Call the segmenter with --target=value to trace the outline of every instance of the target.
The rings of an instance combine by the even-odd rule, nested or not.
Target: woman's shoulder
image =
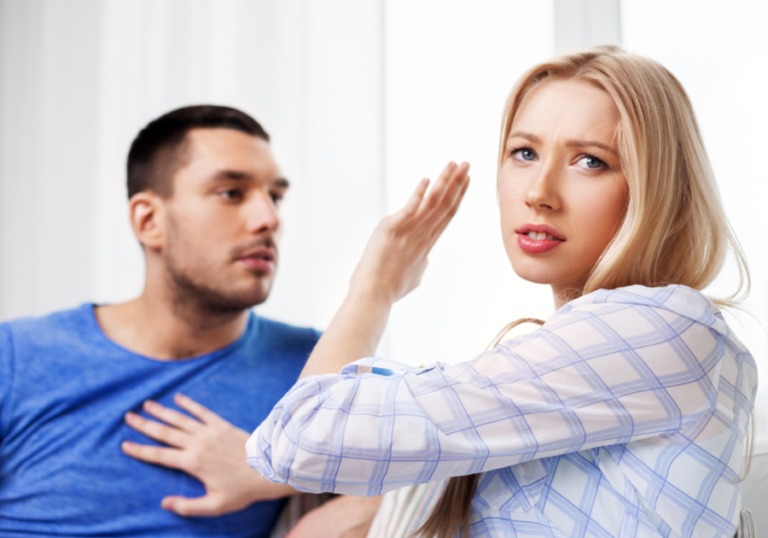
[[[727,337],[732,337],[731,332],[718,306],[701,292],[684,285],[671,285],[660,287],[650,287],[639,285],[634,285],[613,289],[600,289],[573,300],[562,307],[555,315],[592,311],[592,312],[609,310],[625,311],[628,318],[635,311],[646,311],[650,309],[668,321],[684,318],[706,326]]]

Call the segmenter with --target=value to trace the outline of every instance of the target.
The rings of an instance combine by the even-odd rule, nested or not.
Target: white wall
[[[258,311],[290,322],[324,328],[341,300],[356,260],[377,220],[403,203],[419,178],[436,175],[448,159],[471,161],[472,184],[461,210],[434,251],[422,287],[395,308],[381,353],[406,363],[467,359],[480,352],[503,324],[524,315],[546,316],[552,307],[548,290],[516,279],[501,248],[495,192],[495,165],[501,109],[507,90],[524,69],[577,39],[588,41],[603,33],[572,32],[556,41],[552,1],[494,0],[81,0],[0,0],[0,320],[73,306],[83,301],[110,302],[129,299],[142,289],[142,258],[127,223],[123,163],[131,140],[145,123],[169,109],[209,101],[240,107],[260,120],[272,135],[275,152],[294,186],[285,204],[283,257],[272,298]],[[768,19],[765,2],[741,0],[726,10],[719,1],[623,0],[621,36],[627,49],[657,58],[677,74],[691,94],[721,186],[726,207],[751,264],[754,290],[747,308],[755,317],[741,315],[736,328],[757,358],[763,372],[768,371],[768,253],[759,216],[767,193],[762,154],[768,145],[765,60]],[[768,390],[760,391],[760,432],[768,431]],[[585,10],[615,9],[614,0],[578,0]],[[727,271],[713,289],[724,289],[734,276]]]
[[[718,0],[622,0],[622,30],[624,45],[628,50],[657,59],[676,75],[688,92],[694,107],[719,185],[726,212],[746,255],[752,278],[752,292],[745,305],[745,311],[729,316],[735,331],[754,355],[763,378],[768,377],[768,248],[765,201],[768,197],[768,170],[764,163],[768,141],[768,69],[768,32],[768,3],[758,0],[742,0],[729,4],[727,9]],[[756,407],[757,426],[760,437],[768,437],[768,382],[764,379],[760,385]],[[732,291],[737,278],[731,266],[726,269],[708,291],[714,295],[724,295]]]
[[[426,362],[467,360],[482,352],[498,331],[509,322],[526,315],[546,316],[551,310],[551,294],[545,287],[528,284],[514,275],[502,246],[496,197],[496,164],[502,108],[509,89],[525,69],[553,54],[553,16],[551,3],[502,0],[476,2],[433,0],[388,1],[386,16],[386,137],[388,208],[393,211],[403,204],[421,177],[435,177],[450,159],[471,163],[471,183],[461,208],[430,256],[430,264],[419,289],[396,305],[389,325],[388,357],[416,365]]]
[[[335,308],[369,233],[383,215],[383,92],[382,7],[379,1],[331,0],[69,0],[4,0],[0,2],[0,288],[0,319],[41,314],[87,301],[114,302],[138,295],[143,281],[143,258],[127,223],[124,166],[130,141],[148,121],[173,108],[208,101],[242,108],[256,117],[272,135],[274,150],[293,186],[285,204],[283,257],[273,296],[261,310],[272,316],[305,325],[324,326]]]

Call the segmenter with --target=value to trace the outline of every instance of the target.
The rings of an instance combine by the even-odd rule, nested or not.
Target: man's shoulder
[[[89,316],[94,305],[84,304],[75,308],[64,310],[41,316],[19,318],[0,323],[0,334],[3,340],[11,339],[15,342],[35,342],[39,344],[52,343],[73,337],[80,338],[83,332],[90,329],[89,322],[93,320]]]
[[[315,346],[321,335],[320,331],[307,327],[301,327],[278,321],[267,318],[254,313],[257,326],[257,332],[259,340],[266,343],[271,347],[282,349],[294,349],[298,351],[311,350]]]

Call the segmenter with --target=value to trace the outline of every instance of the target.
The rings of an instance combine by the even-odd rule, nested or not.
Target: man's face
[[[278,206],[288,187],[273,157],[268,142],[231,128],[193,129],[186,135],[184,164],[173,177],[173,193],[166,201],[166,232],[162,255],[170,282],[182,295],[178,298],[185,302],[192,300],[206,308],[220,310],[241,310],[263,302],[269,294],[278,261],[276,238],[279,230]]]

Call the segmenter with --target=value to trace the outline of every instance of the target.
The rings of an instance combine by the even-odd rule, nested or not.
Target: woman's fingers
[[[446,193],[446,189],[450,186],[452,180],[461,168],[451,161],[443,170],[424,199],[419,209],[417,216],[420,220],[424,220],[429,219],[433,212],[438,209],[441,201]]]
[[[459,187],[452,194],[449,201],[448,199],[445,207],[446,209],[441,218],[436,222],[433,230],[430,248],[437,240],[455,215],[461,203],[470,183],[470,177],[466,174],[459,183]]]
[[[465,189],[469,165],[464,162],[461,166],[457,166],[440,187],[441,192],[435,194],[439,197],[436,201],[430,212],[424,215],[419,225],[425,231],[431,234],[435,232],[446,218],[450,220],[456,211],[463,195],[462,191]]]
[[[401,216],[406,219],[411,217],[416,214],[421,204],[430,182],[428,178],[426,178],[421,181],[401,212]]]

